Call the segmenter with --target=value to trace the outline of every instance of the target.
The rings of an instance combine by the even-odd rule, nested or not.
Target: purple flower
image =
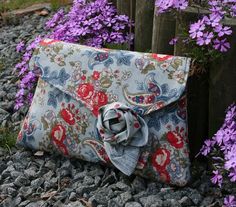
[[[233,168],[229,174],[230,181],[232,182],[236,182],[236,167],[234,168]]]
[[[218,36],[221,37],[225,35],[229,35],[232,34],[232,31],[230,27],[226,26],[223,27],[221,24],[217,26],[214,30],[217,34],[218,32]]]
[[[223,125],[217,132],[211,140],[206,140],[202,148],[198,154],[209,155],[210,150],[212,157],[210,157],[212,162],[214,166],[216,166],[218,170],[213,171],[213,175],[214,175],[211,179],[212,183],[217,184],[221,187],[223,179],[223,175],[225,176],[224,179],[227,179],[232,182],[236,182],[236,104],[232,104],[227,108],[225,120]],[[227,198],[225,201],[225,206],[232,206],[232,199]]]
[[[219,2],[220,1],[214,0],[209,0],[208,3],[210,6],[218,6]]]
[[[162,13],[169,10],[169,9],[173,8],[178,10],[182,10],[186,9],[188,5],[188,1],[186,0],[167,0],[169,1],[165,0],[157,0],[155,1],[155,5],[158,9],[157,8],[157,13]]]
[[[210,16],[204,16],[203,18],[206,24],[209,25],[214,28],[214,27],[218,26],[220,22],[222,19],[223,18],[219,15],[213,13],[213,14],[208,15]]]
[[[23,67],[26,63],[27,62],[23,61],[15,65],[15,69],[19,69]]]
[[[203,34],[203,36],[197,38],[197,44],[201,46],[203,45],[207,45],[211,43],[211,41],[214,36],[212,32],[208,33],[210,32],[207,32]]]
[[[228,107],[225,119],[226,123],[232,122],[234,120],[236,112],[236,105],[233,104]]]
[[[23,61],[27,62],[28,61],[29,61],[32,55],[31,53],[27,52],[25,53],[24,53],[23,57]]]
[[[52,28],[55,27],[64,16],[64,11],[65,10],[61,9],[56,13],[55,13],[53,17],[47,22],[46,23],[46,29]]]
[[[224,199],[224,207],[236,207],[236,200],[235,196],[231,195],[230,195],[225,198]]]
[[[224,164],[225,169],[230,170],[228,169],[236,168],[236,144],[235,144],[231,146],[229,146],[229,151],[228,149],[225,153],[225,166]],[[236,138],[235,136],[234,139],[234,143],[236,139]]]
[[[200,151],[201,154],[205,156],[209,154],[211,150],[215,143],[215,142],[209,139],[208,139],[204,141],[204,144]]]
[[[23,41],[22,41],[18,43],[16,47],[16,50],[18,53],[23,51],[25,47],[25,45]]]
[[[19,110],[24,104],[23,101],[21,101],[17,100],[14,107],[15,110]],[[16,97],[17,99],[19,98],[17,97]]]
[[[158,13],[162,13],[164,12],[173,6],[174,0],[167,0],[169,1],[163,0],[157,0],[155,1],[155,5],[158,9],[157,11]]]
[[[26,91],[22,88],[17,92],[16,97],[23,96],[24,96],[25,92]]]
[[[29,93],[27,97],[27,100],[30,104],[32,102],[33,98],[33,94],[31,93]]]
[[[230,47],[230,43],[226,41],[228,40],[226,38],[221,40],[219,39],[214,40],[214,44],[213,47],[217,50],[221,51],[222,52],[227,52]]]
[[[203,31],[204,31],[206,27],[203,20],[198,20],[198,22],[191,24],[189,32],[190,33],[190,37],[193,39],[198,38],[202,36],[203,36]]]
[[[186,9],[188,5],[188,1],[184,0],[175,0],[174,3],[174,7],[177,9],[181,10],[185,10]]]
[[[26,65],[24,65],[21,69],[19,73],[19,75],[21,75],[25,74],[25,73],[28,69],[29,68],[27,63]]]
[[[178,41],[178,37],[171,39],[169,43],[171,45],[176,45]]]
[[[214,137],[214,138],[219,146],[221,146],[223,142],[224,136],[224,131],[225,130],[222,129],[218,130]]]
[[[223,178],[222,176],[218,170],[214,170],[216,171],[213,171],[214,176],[211,178],[212,183],[217,184],[219,185],[217,186],[221,187],[222,184]]]

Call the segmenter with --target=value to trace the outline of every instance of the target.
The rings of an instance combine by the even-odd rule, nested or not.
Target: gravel
[[[205,207],[222,206],[223,199],[225,195],[226,189],[231,189],[231,194],[236,192],[236,187],[227,183],[220,189],[209,182],[210,178],[210,173],[203,167],[196,171],[195,169],[199,164],[193,164],[193,178],[189,185],[181,188],[159,183],[133,175],[129,177],[125,176],[117,170],[112,170],[99,165],[78,160],[45,153],[40,157],[34,155],[34,152],[19,148],[17,149],[13,148],[11,153],[7,152],[0,156],[0,164],[2,171],[0,178],[0,206],[8,207],[21,206],[33,206],[38,207],[42,205],[43,207],[58,206],[80,206],[101,207],[106,206],[111,207],[115,206],[120,207],[188,207]],[[74,173],[63,173],[66,167],[70,169]],[[23,167],[18,167],[20,161],[17,157],[23,160],[27,160],[27,162],[22,161]],[[207,186],[203,191],[203,186]],[[37,170],[41,167],[41,171]]]
[[[7,127],[12,129],[15,131],[19,130],[20,122],[24,117],[29,107],[25,106],[20,110],[16,112],[14,110],[14,104],[15,98],[18,88],[17,84],[18,82],[18,78],[13,72],[15,65],[19,62],[21,58],[21,54],[17,53],[15,49],[17,44],[21,41],[28,42],[32,41],[35,37],[46,32],[44,30],[44,25],[47,20],[50,16],[44,17],[35,14],[33,15],[27,15],[20,18],[19,24],[15,25],[7,25],[0,28],[0,127]]]

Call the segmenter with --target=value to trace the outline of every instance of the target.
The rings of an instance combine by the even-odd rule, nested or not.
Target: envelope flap
[[[124,103],[131,107],[139,113],[144,114],[148,114],[165,106],[179,99],[185,90],[190,62],[190,58],[153,54],[118,50],[102,49],[97,49],[90,47],[47,39],[41,42],[39,47],[35,51],[30,63],[35,73],[39,73],[43,79],[53,86],[66,93],[84,104],[96,115],[101,106],[117,101]]]

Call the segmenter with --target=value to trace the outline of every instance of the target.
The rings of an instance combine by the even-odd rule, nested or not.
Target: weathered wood
[[[223,123],[225,115],[225,111],[229,105],[236,101],[236,49],[235,44],[236,46],[236,40],[235,36],[236,32],[236,26],[233,26],[233,35],[229,39],[231,45],[231,49],[226,53],[223,56],[220,60],[212,64],[210,68],[209,89],[209,137],[213,136]],[[236,25],[236,21],[234,21],[234,25]],[[233,21],[232,23],[231,25],[233,25]]]
[[[205,73],[198,76],[196,75],[190,76],[188,82],[187,86],[188,110],[188,116],[189,134],[189,138],[191,158],[194,159],[195,155],[199,152],[204,140],[208,137],[208,111],[209,99],[208,101],[209,94],[208,77],[208,73]],[[181,34],[183,34],[183,28],[189,27],[187,26],[191,23],[197,20],[198,14],[196,11],[191,12],[187,12],[182,14],[181,19],[182,24],[177,17],[176,26],[176,33],[179,38],[180,36],[180,43],[182,39]],[[191,48],[186,48],[183,44],[178,44],[175,48],[174,55],[185,55]],[[207,67],[205,71],[208,71]]]
[[[154,0],[136,0],[136,5],[135,24],[135,46],[134,46],[136,51],[149,51],[151,50],[152,38],[153,22],[154,8]]]
[[[116,0],[117,4],[118,13],[120,14],[124,14],[128,16],[133,20],[134,20],[135,16],[135,2],[137,1],[133,0]]]
[[[209,75],[207,71],[206,73],[199,75],[190,76],[188,81],[187,88],[188,110],[188,114],[189,142],[191,158],[194,159],[196,154],[198,153],[204,141],[208,136],[208,129],[209,131],[208,124],[208,105],[209,105],[208,101],[209,91],[208,89],[209,85],[208,81]]]
[[[163,13],[165,14],[154,15],[153,26],[152,45],[152,51],[153,53],[166,54],[173,54],[174,52],[174,46],[169,44],[169,42],[175,35],[176,20],[175,20],[174,16],[170,13]]]
[[[110,3],[111,1],[116,8],[117,6],[117,0],[109,0]]]

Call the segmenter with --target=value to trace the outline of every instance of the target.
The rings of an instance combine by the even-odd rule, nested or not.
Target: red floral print
[[[100,73],[98,71],[94,71],[92,77],[94,80],[98,80],[100,77]]]
[[[160,179],[161,181],[166,183],[170,183],[170,177],[169,173],[165,170],[163,171],[161,171],[160,174]]]
[[[22,131],[20,131],[17,138],[18,141],[22,141],[23,137],[23,135]]]
[[[92,97],[94,93],[94,86],[92,84],[88,83],[83,83],[85,84],[80,84],[77,91],[77,95],[83,100],[87,100],[91,98],[92,98]]]
[[[84,82],[86,80],[86,76],[84,75],[82,75],[81,78]]]
[[[186,97],[181,98],[178,102],[178,106],[181,108],[185,108],[187,104],[187,102]]]
[[[95,103],[95,105],[102,106],[107,104],[108,102],[108,98],[106,94],[107,93],[102,92],[104,91],[100,91],[94,94],[96,95],[92,98],[95,98],[93,99]]]
[[[167,149],[161,148],[160,148],[153,154],[152,159],[152,164],[155,169],[159,172],[162,172],[166,170],[166,166],[170,163],[170,153]]]
[[[63,153],[64,155],[68,155],[68,151],[64,143],[64,141],[66,137],[66,131],[65,127],[60,124],[58,124],[52,129],[51,136],[53,141],[57,146]]]
[[[155,99],[155,95],[148,95],[150,96],[146,96],[145,99],[145,103],[150,104],[150,103],[154,103]]]
[[[40,40],[39,45],[43,46],[47,46],[54,43],[59,42],[61,41],[57,40],[55,40],[45,39],[41,41]]]
[[[28,129],[29,123],[28,124],[29,120],[29,117],[27,116],[24,121],[23,124],[23,130],[26,131]]]
[[[62,109],[60,112],[62,118],[70,125],[74,125],[75,123],[75,115],[68,109]]]
[[[85,84],[80,84],[77,91],[77,95],[84,101],[85,101],[86,105],[90,107],[91,108],[94,115],[97,116],[98,116],[98,111],[100,107],[107,104],[108,102],[108,97],[105,92],[101,91],[95,91],[94,86],[90,83],[83,83]],[[97,75],[96,76],[97,78]]]
[[[97,92],[96,92],[93,97],[92,100],[92,106],[93,110],[92,111],[95,116],[99,116],[98,115],[99,108],[107,104],[108,102],[108,97],[105,92],[101,91]]]
[[[167,134],[167,139],[169,143],[173,146],[178,149],[183,148],[184,142],[183,143],[183,138],[180,133],[175,132],[173,131],[169,131]]]
[[[152,57],[153,58],[157,60],[157,61],[162,62],[167,60],[173,57],[174,56],[168,55],[162,55],[154,54],[153,52]]]
[[[157,109],[159,109],[165,106],[165,102],[161,101],[157,102],[156,105]]]

